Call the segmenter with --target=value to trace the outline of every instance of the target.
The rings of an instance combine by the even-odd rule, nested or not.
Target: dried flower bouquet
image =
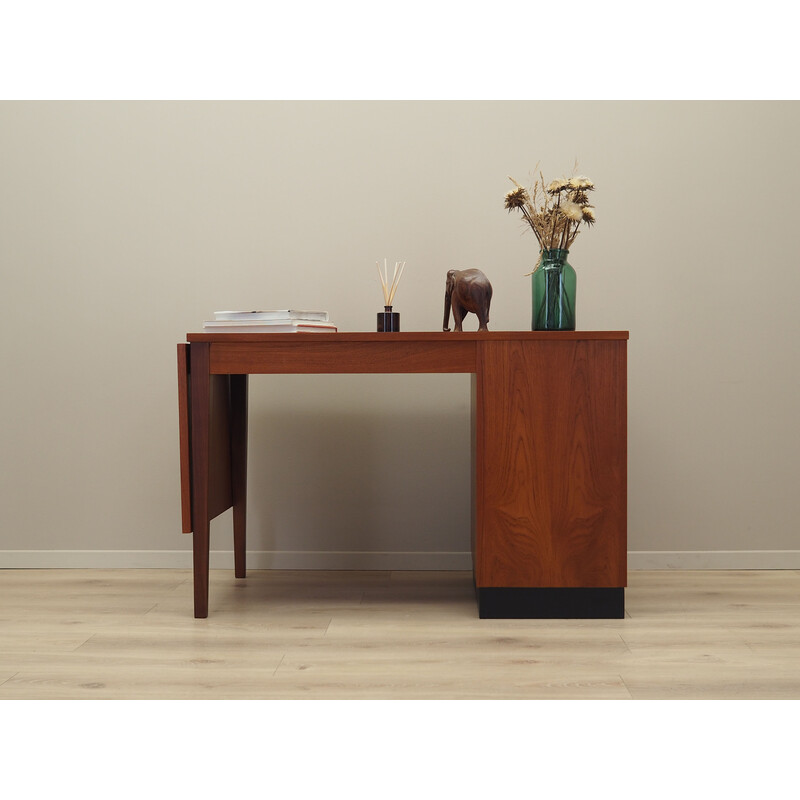
[[[505,209],[518,209],[535,234],[541,250],[569,249],[580,232],[581,223],[591,227],[595,222],[594,208],[589,202],[589,192],[594,190],[594,183],[584,175],[552,181],[546,185],[542,173],[530,192],[513,178],[509,178],[516,187],[505,195]]]

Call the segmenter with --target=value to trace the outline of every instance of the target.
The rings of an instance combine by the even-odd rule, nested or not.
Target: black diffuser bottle
[[[383,291],[385,304],[384,311],[377,314],[377,332],[400,332],[399,313],[392,310],[392,302],[405,266],[405,262],[396,262],[391,280],[388,274],[388,265],[386,260],[382,271],[380,265],[376,262]]]
[[[377,332],[400,332],[399,312],[392,312],[392,306],[385,306],[384,311],[377,314]]]

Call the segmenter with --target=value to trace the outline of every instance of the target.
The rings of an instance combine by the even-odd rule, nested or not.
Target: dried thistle
[[[576,176],[569,179],[568,184],[570,189],[577,190],[594,190],[594,183],[588,178],[584,176]]]
[[[510,210],[514,208],[520,208],[524,207],[526,203],[530,202],[527,192],[523,187],[519,186],[507,194],[505,200],[505,208]]]
[[[554,180],[547,186],[545,190],[547,194],[552,195],[556,195],[569,188],[570,184],[568,180],[562,180]]]
[[[580,222],[583,218],[583,210],[582,206],[570,200],[566,200],[561,203],[558,209],[560,213],[569,220],[575,222]]]
[[[580,190],[576,191],[569,192],[568,199],[582,206],[587,206],[589,203],[588,196],[584,190]]]

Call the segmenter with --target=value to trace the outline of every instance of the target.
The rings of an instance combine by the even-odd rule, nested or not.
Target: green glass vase
[[[541,257],[539,265],[532,274],[532,297],[533,301],[532,330],[543,331],[575,330],[576,272],[567,261],[569,251],[565,249],[546,249],[541,251]]]

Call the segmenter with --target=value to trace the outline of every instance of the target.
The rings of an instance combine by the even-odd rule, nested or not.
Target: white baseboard
[[[800,569],[800,550],[722,550],[718,551],[628,551],[628,570],[745,570]]]
[[[470,552],[276,551],[248,551],[247,563],[248,569],[386,570],[411,570],[459,571],[472,569],[472,558]],[[192,569],[191,550],[0,550],[0,569],[67,568],[78,569],[157,568]],[[629,551],[628,556],[628,570],[697,570],[800,569],[800,550],[742,550],[738,551]],[[211,551],[210,567],[214,569],[233,569],[233,551]]]

